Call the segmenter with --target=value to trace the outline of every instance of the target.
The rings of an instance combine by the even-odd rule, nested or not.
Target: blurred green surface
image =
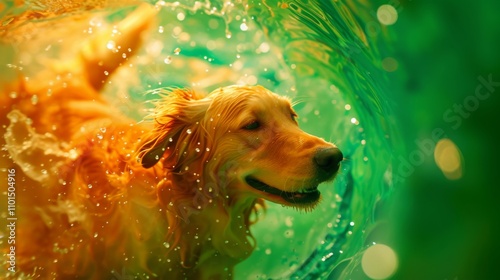
[[[396,37],[393,44],[394,56],[400,63],[399,70],[388,74],[391,81],[391,97],[395,100],[397,113],[408,154],[421,149],[414,142],[431,139],[434,128],[442,129],[447,137],[457,145],[463,155],[464,175],[460,180],[452,181],[446,179],[436,165],[432,155],[427,157],[406,180],[406,185],[394,198],[392,212],[395,224],[396,247],[400,258],[400,269],[393,279],[498,279],[500,212],[500,190],[497,180],[499,151],[497,142],[500,84],[494,85],[488,98],[479,101],[478,107],[451,122],[444,114],[449,110],[454,110],[454,104],[462,105],[466,102],[471,102],[467,108],[473,108],[476,89],[481,83],[479,77],[500,82],[500,23],[498,15],[500,1],[403,1],[398,21],[392,28]]]

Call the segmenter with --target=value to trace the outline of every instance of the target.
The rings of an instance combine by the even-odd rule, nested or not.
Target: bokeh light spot
[[[396,22],[398,18],[398,14],[396,10],[393,6],[386,4],[384,4],[379,7],[377,11],[377,18],[381,24],[386,25],[392,25]]]
[[[398,68],[398,61],[392,57],[387,57],[382,60],[382,66],[385,71],[389,72],[393,72],[397,70]]]
[[[461,153],[457,146],[450,139],[444,138],[437,142],[434,152],[435,161],[438,166],[446,177],[451,180],[456,180],[462,178],[462,158]]]
[[[367,249],[364,253],[362,257],[361,264],[363,271],[369,278],[374,279],[386,279],[393,275],[396,271],[398,266],[398,260],[396,255],[393,249],[386,245],[380,244],[375,244]]]

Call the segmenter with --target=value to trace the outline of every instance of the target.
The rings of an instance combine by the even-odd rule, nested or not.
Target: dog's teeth
[[[300,190],[300,193],[312,193],[317,191],[317,189],[313,188],[311,189],[306,189]]]
[[[297,193],[301,193],[301,194],[314,192],[317,190],[315,189],[300,189],[295,192]]]

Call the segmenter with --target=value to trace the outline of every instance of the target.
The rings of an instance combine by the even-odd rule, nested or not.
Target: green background
[[[499,251],[500,193],[498,179],[499,154],[497,132],[499,128],[498,113],[500,87],[496,86],[490,97],[480,102],[478,108],[456,125],[445,120],[443,114],[457,104],[462,104],[475,94],[476,88],[480,83],[478,77],[486,78],[491,74],[493,81],[500,82],[500,25],[498,14],[500,3],[496,1],[402,1],[403,9],[396,24],[392,27],[394,32],[394,57],[401,63],[399,70],[389,74],[391,81],[391,96],[396,102],[396,111],[408,153],[419,149],[414,141],[430,138],[434,129],[441,128],[463,153],[464,174],[461,179],[454,181],[447,180],[438,169],[431,156],[408,177],[406,184],[394,197],[391,213],[394,217],[397,247],[400,259],[400,269],[393,279],[494,279],[498,277]]]

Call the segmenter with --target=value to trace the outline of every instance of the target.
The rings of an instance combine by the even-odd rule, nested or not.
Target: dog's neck
[[[251,213],[256,204],[256,200],[250,198],[243,201],[237,199],[233,205],[225,205],[215,201],[190,216],[188,221],[181,221],[182,232],[185,233],[181,238],[179,243],[182,248],[188,249],[184,257],[184,261],[186,266],[193,264],[201,264],[208,258],[212,258],[215,256],[231,259],[235,264],[249,257],[255,246],[255,242],[250,233],[248,220]]]
[[[167,216],[171,234],[169,242],[181,253],[181,261],[184,267],[192,267],[203,264],[209,259],[215,258],[227,263],[228,266],[232,266],[249,257],[255,246],[255,241],[250,233],[250,217],[259,200],[254,197],[239,193],[232,193],[228,195],[219,194],[208,202],[201,205],[199,209],[194,209],[192,199],[180,201],[184,194],[179,195],[174,192],[181,185],[180,178],[175,176],[168,176],[168,180],[163,180],[158,187],[160,199],[163,205],[167,206]]]

